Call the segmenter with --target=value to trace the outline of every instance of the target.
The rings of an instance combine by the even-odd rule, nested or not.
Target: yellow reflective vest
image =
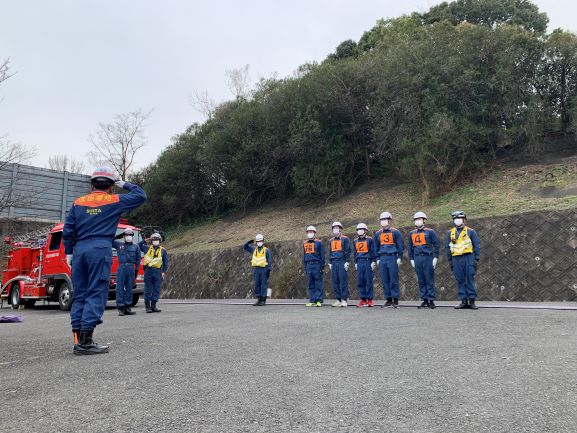
[[[450,232],[450,250],[452,256],[458,256],[466,254],[473,253],[473,245],[471,240],[468,234],[468,228],[465,226],[462,230],[458,238],[456,237],[457,228],[453,227]]]
[[[263,268],[267,266],[266,254],[267,248],[263,246],[261,251],[259,253],[259,248],[257,247],[256,246],[252,256],[251,265],[254,267],[263,267]]]
[[[155,255],[154,247],[150,246],[148,250],[143,259],[144,266],[147,266],[152,268],[156,268],[160,269],[163,263],[162,256],[162,251],[163,247],[158,247]]]

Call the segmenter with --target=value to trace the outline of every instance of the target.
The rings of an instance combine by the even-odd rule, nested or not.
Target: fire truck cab
[[[7,237],[6,242],[11,244],[7,264],[2,276],[2,285],[0,289],[0,300],[8,299],[13,309],[17,309],[22,305],[26,308],[33,308],[37,300],[42,300],[59,303],[61,310],[67,311],[71,308],[74,290],[71,277],[71,270],[67,263],[62,240],[63,225],[61,222],[51,229],[46,238],[27,242],[13,242]],[[142,265],[138,272],[134,289],[132,306],[136,305],[144,290]],[[108,299],[115,299],[117,259],[115,249],[113,249],[113,261]],[[130,225],[122,219],[117,228],[117,235],[121,235],[126,228],[134,229],[134,242],[138,243],[143,239],[141,229]],[[122,238],[118,239],[123,242]]]

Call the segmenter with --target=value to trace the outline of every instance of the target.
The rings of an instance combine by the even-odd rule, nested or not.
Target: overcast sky
[[[6,134],[13,141],[36,147],[38,154],[33,163],[45,167],[49,156],[64,153],[83,160],[90,149],[87,137],[98,129],[98,122],[109,122],[116,114],[141,108],[146,111],[154,109],[144,130],[149,142],[139,155],[137,163],[141,167],[153,162],[174,135],[184,131],[189,124],[204,119],[188,102],[194,90],[207,91],[217,102],[232,98],[224,77],[226,70],[249,64],[251,81],[277,73],[280,77],[288,75],[305,62],[322,60],[344,39],[357,39],[380,18],[396,17],[414,11],[423,11],[440,2],[429,0],[346,0],[295,0],[280,2],[268,0],[223,0],[219,1],[163,0],[18,0],[3,3],[0,18],[0,59],[10,58],[14,76],[0,86],[0,134]],[[536,0],[537,5],[550,16],[550,30],[558,27],[577,32],[577,0]]]

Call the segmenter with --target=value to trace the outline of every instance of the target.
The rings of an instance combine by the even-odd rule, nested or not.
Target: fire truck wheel
[[[138,303],[140,296],[139,294],[133,294],[132,299],[131,307],[133,307]]]
[[[68,285],[66,282],[62,282],[59,287],[59,294],[58,299],[61,311],[70,311],[72,304],[72,296]]]
[[[12,287],[10,294],[10,303],[13,309],[18,309],[20,305],[20,288],[19,284],[15,283]]]

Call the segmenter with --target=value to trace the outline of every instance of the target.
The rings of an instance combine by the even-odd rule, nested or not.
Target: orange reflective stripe
[[[118,203],[119,201],[119,195],[115,194],[110,194],[102,192],[93,192],[93,193],[80,197],[74,201],[75,205],[87,207],[98,207],[111,204]]]

